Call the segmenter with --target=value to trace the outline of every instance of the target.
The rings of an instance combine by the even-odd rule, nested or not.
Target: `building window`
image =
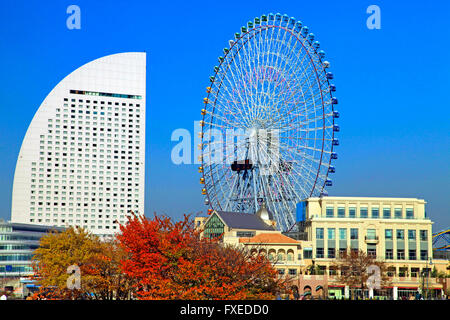
[[[428,234],[427,230],[420,230],[420,240],[423,241],[428,241]]]
[[[420,250],[420,259],[423,260],[428,260],[428,250]]]
[[[392,260],[393,258],[393,249],[387,249],[386,248],[385,259]]]
[[[368,211],[367,207],[361,207],[360,210],[360,217],[363,218],[368,218]]]
[[[289,269],[289,271],[288,271],[290,276],[296,276],[297,274],[297,269]]]
[[[349,207],[349,217],[352,218],[356,218],[356,209],[355,207],[351,207],[350,209]]]
[[[376,234],[376,229],[367,229],[367,239],[370,240],[375,240],[377,239]]]
[[[376,258],[376,248],[375,246],[371,246],[367,248],[367,256],[374,258]]]
[[[246,237],[250,238],[254,236],[255,236],[255,232],[249,231],[237,231],[236,234],[237,237]]]
[[[345,218],[345,208],[343,207],[339,207],[338,210],[338,218]]]
[[[408,272],[408,268],[406,267],[400,267],[399,270],[399,277],[407,277]]]
[[[394,210],[395,218],[398,219],[402,219],[402,209],[400,208],[395,208]]]
[[[328,228],[328,240],[335,240],[335,228]]]
[[[334,276],[337,275],[337,268],[335,267],[330,266],[329,269],[329,274],[330,276]]]
[[[316,239],[324,239],[324,228],[316,228]]]
[[[224,232],[224,225],[222,221],[218,218],[216,214],[214,214],[207,222],[205,225],[204,234],[205,238],[216,238],[221,237]]]
[[[335,258],[335,248],[328,248],[328,258],[333,259]]]
[[[324,258],[324,248],[316,248],[316,258]]]
[[[391,229],[385,229],[385,239],[390,240],[394,239],[393,238],[393,230]]]
[[[387,270],[387,275],[390,277],[394,277],[396,273],[396,268],[394,267],[388,267]]]
[[[287,255],[287,261],[292,261],[294,260],[294,256],[293,252],[288,252]]]
[[[340,228],[339,231],[339,240],[347,240],[347,237],[346,233],[347,229],[343,228]]]
[[[397,260],[405,260],[405,253],[404,249],[398,249],[397,252]]]
[[[408,239],[411,240],[416,240],[416,230],[408,230]]]
[[[312,259],[312,252],[313,252],[312,248],[305,248],[303,251],[304,259]]]
[[[279,276],[280,275],[284,275],[285,273],[285,269],[278,269]]]
[[[351,228],[350,231],[350,236],[351,240],[357,240],[358,238],[358,229],[356,228]]]
[[[398,229],[397,231],[396,229],[397,240],[404,240],[404,230],[402,229]]]
[[[411,250],[410,248],[409,253],[409,260],[416,260],[416,250],[414,249]]]
[[[341,258],[345,256],[347,252],[347,249],[345,248],[340,248],[339,251],[339,257]]]
[[[390,219],[391,217],[391,209],[389,208],[383,208],[383,218],[386,219]]]
[[[329,218],[333,218],[334,216],[334,208],[332,207],[327,207],[326,210],[326,217]]]
[[[406,211],[406,218],[409,219],[414,219],[414,210],[411,208],[407,208]]]
[[[371,210],[372,218],[379,218],[379,208],[372,208]]]
[[[326,266],[318,266],[318,273],[316,274],[321,275],[325,275],[326,273]]]

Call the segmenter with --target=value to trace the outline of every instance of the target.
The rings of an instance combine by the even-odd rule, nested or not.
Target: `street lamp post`
[[[426,298],[428,301],[429,289],[429,280],[430,270],[428,268],[428,261],[430,264],[430,269],[433,263],[432,264],[432,259],[430,256],[429,261],[427,258],[426,263],[427,280],[426,283],[427,283],[426,288]]]
[[[429,283],[430,274],[430,270],[428,270],[428,260],[430,263],[430,269],[433,264],[433,262],[432,258],[428,258],[428,256],[425,265],[425,269],[426,271],[422,272],[422,287],[425,292],[425,272],[426,272],[427,282],[426,292],[425,295],[425,299],[428,299]]]

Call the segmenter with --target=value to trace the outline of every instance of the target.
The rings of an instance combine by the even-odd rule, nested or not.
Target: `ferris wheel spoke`
[[[227,61],[226,69],[223,77],[225,81],[227,81],[229,84],[231,88],[236,87],[240,90],[234,90],[237,92],[238,96],[241,101],[241,107],[249,104],[248,97],[248,92],[249,94],[246,84],[244,83],[246,82],[241,79],[238,81],[235,76],[233,72],[233,66],[230,64],[233,63],[237,67],[237,71],[240,71],[238,67],[236,65],[236,59],[230,57],[231,61],[232,62]],[[245,117],[245,116],[242,112],[243,108],[239,108],[238,104],[237,106],[236,104],[236,111],[241,114],[241,116]],[[241,94],[241,89],[240,91],[241,86],[243,88],[246,94],[244,99]],[[232,78],[231,80],[226,74],[227,69],[228,70],[229,70],[231,74]],[[239,48],[237,51],[238,57],[239,55]],[[237,54],[233,52],[232,52],[235,56]],[[224,86],[226,90],[227,90],[227,86]],[[230,94],[229,90],[228,93]]]
[[[234,58],[232,61],[234,65],[230,65],[229,71],[230,71],[231,78],[230,79],[227,75],[226,78],[228,82],[229,82],[231,86],[236,85],[234,86],[238,88],[237,93],[241,101],[240,105],[241,107],[242,108],[237,108],[237,111],[246,119],[247,123],[249,119],[249,114],[247,113],[243,113],[246,109],[242,107],[247,106],[251,103],[250,102],[248,98],[249,94],[250,93],[246,83],[242,78],[241,70],[237,69],[236,68],[235,73],[233,70],[236,65],[236,61]],[[244,97],[242,97],[241,91],[243,91],[245,95],[245,99]],[[235,74],[236,71],[236,76]]]
[[[240,91],[241,90],[236,90],[237,92],[238,97],[240,100],[240,104],[235,101],[237,100],[234,99],[226,100],[225,92],[221,91],[218,92],[218,96],[217,98],[219,99],[223,97],[225,101],[230,101],[230,100],[234,102],[233,104],[229,104],[225,103],[221,106],[231,114],[240,114],[242,118],[242,120],[247,121],[247,116],[242,112],[243,108],[238,107],[242,106],[246,103],[241,96]],[[226,76],[226,80],[230,83],[234,83]],[[228,91],[226,94],[228,94],[232,97],[234,97],[234,95]],[[225,87],[224,85],[224,90],[228,90],[226,85]]]
[[[239,74],[241,77],[243,82],[247,84],[246,87],[248,91],[247,94],[248,101],[247,102],[248,113],[251,120],[254,116],[254,111],[252,107],[255,105],[254,95],[252,91],[253,82],[254,82],[252,70],[252,60],[249,55],[248,48],[251,42],[250,35],[248,35],[246,39],[247,46],[242,46],[242,50],[243,51],[239,50],[237,55],[240,63],[238,67],[236,60],[235,62],[236,70],[239,70]]]
[[[292,160],[292,163],[296,164],[292,155],[293,152],[295,153],[299,153],[299,151],[298,150],[288,150],[291,149],[293,148],[288,148],[286,149],[290,152],[282,153],[284,155],[284,154],[291,155],[289,158],[289,156],[283,156],[283,158],[288,160]],[[302,158],[310,161],[315,162],[319,165],[320,165],[320,162],[318,160],[311,157],[305,153],[301,153]],[[286,150],[284,144],[280,144],[280,148]],[[294,166],[293,170],[296,171],[295,167]],[[300,172],[295,172],[298,174],[300,174]]]
[[[276,172],[271,176],[279,177],[283,177],[283,175],[280,168],[281,164],[279,159],[283,157],[279,157],[274,159],[272,157],[270,163],[272,163],[273,168],[271,169]],[[293,189],[290,183],[289,185],[287,186],[291,188],[291,189],[297,197],[296,201],[300,201],[301,199],[298,195],[294,188]],[[270,156],[266,150],[264,149],[259,150],[264,153],[266,157],[270,158]],[[274,162],[275,164],[274,166],[273,164]]]
[[[312,158],[311,156],[306,153],[294,148],[290,148],[284,144],[281,144],[280,142],[280,148],[282,148],[285,150],[289,149],[288,150],[292,153],[295,153],[307,160],[320,164],[327,167],[329,166],[328,164],[324,163],[321,164],[320,160]],[[321,152],[321,150],[314,148],[313,148],[306,146],[302,146],[299,148],[310,150],[316,152]],[[327,150],[325,153],[331,154],[331,152]]]
[[[306,100],[305,99],[305,103],[310,100],[314,98],[314,96],[312,96]],[[294,97],[294,96],[296,92],[292,92],[290,97],[287,97],[290,98]],[[295,106],[299,106],[299,103],[295,104],[293,105]],[[289,101],[287,98],[286,100],[284,101],[285,103]],[[283,114],[279,112],[278,114]],[[298,90],[302,90],[300,89],[302,88],[298,89]],[[278,111],[280,111],[279,109]]]
[[[229,179],[226,178],[227,173],[226,170],[222,170],[224,171],[220,174],[219,175],[219,171],[210,171],[210,175],[212,179],[211,182],[215,181],[217,182],[210,184],[212,185],[206,185],[205,183],[205,187],[212,189],[213,189],[217,192],[212,193],[210,197],[212,197],[215,202],[217,202],[220,208],[222,208],[223,200],[226,194],[226,190],[229,189],[230,185],[228,182]],[[214,180],[214,175],[218,176],[217,177],[216,176]]]
[[[306,175],[313,177],[315,173],[315,171],[311,169],[313,168],[312,163],[308,166],[309,165],[304,166],[302,163],[301,169],[299,172],[295,167],[296,161],[292,161],[293,167],[292,165],[291,169],[295,174],[303,179]],[[320,164],[316,159],[312,158],[307,155],[304,155],[304,159],[314,162],[318,163],[319,167],[324,164]],[[309,180],[305,180],[307,184],[308,182],[309,184]],[[289,159],[289,157],[288,157],[284,157],[282,158]],[[313,187],[313,185],[311,182],[310,187]]]

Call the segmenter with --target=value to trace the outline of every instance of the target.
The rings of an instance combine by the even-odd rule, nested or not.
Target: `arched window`
[[[294,259],[294,252],[292,250],[288,250],[287,257],[287,261],[293,261]]]
[[[269,261],[274,261],[276,256],[276,254],[275,249],[274,251],[273,249],[269,251],[268,256]]]
[[[284,261],[285,259],[285,251],[283,249],[279,249],[281,250],[278,250],[278,258],[277,256],[278,261]]]

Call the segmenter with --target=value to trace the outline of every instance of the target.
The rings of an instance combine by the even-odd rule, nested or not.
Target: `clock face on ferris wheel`
[[[279,229],[288,230],[295,224],[296,204],[309,197],[326,194],[325,187],[332,186],[328,174],[336,171],[331,163],[338,155],[332,150],[338,143],[333,134],[340,129],[335,123],[340,114],[333,109],[338,100],[332,95],[336,88],[331,82],[333,75],[329,70],[330,64],[325,58],[325,54],[315,36],[302,22],[286,15],[270,14],[256,18],[241,29],[223,50],[223,55],[219,57],[208,87],[202,111],[201,132],[201,165],[199,170],[202,174],[200,181],[204,186],[201,193],[206,196],[205,203],[214,210],[255,213],[263,202],[272,213]],[[216,159],[218,154],[224,155],[220,162]],[[217,139],[217,132],[227,139]],[[228,139],[231,133],[234,139]]]

